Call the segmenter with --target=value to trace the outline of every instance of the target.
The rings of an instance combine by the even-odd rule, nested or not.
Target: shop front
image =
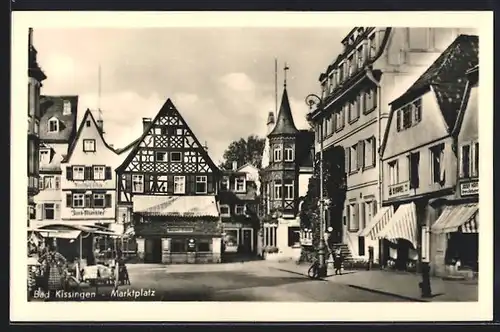
[[[224,247],[224,253],[232,253],[251,254],[255,252],[256,242],[255,231],[251,224],[233,223],[223,223]]]
[[[134,231],[136,237],[138,258],[145,263],[155,263],[172,264],[187,263],[191,264],[200,263],[217,263],[221,262],[222,240],[222,228],[214,196],[145,196],[134,196],[133,201],[134,216],[135,220]]]

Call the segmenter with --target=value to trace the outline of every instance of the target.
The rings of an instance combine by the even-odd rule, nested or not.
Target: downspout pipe
[[[376,80],[372,73],[371,69],[367,69],[366,74],[369,79],[376,85],[377,89],[377,147],[378,153],[377,151],[378,159],[378,170],[379,168],[378,175],[377,184],[378,194],[379,198],[377,204],[377,209],[379,210],[381,206],[382,202],[382,160],[381,156],[380,151],[382,132],[381,118],[382,110],[382,106],[381,87],[380,82]]]

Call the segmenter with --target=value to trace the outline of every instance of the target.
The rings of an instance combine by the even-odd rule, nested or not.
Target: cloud
[[[244,73],[230,73],[225,75],[221,78],[221,82],[228,88],[232,90],[239,91],[255,91],[255,85],[253,81]]]

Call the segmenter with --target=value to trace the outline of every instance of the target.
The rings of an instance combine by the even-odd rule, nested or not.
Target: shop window
[[[176,253],[183,253],[187,251],[187,243],[185,239],[172,239],[171,242],[171,252]]]
[[[207,240],[200,240],[197,245],[197,251],[200,252],[210,252],[210,242]]]

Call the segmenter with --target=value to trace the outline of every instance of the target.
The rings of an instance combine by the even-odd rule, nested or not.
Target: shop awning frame
[[[386,239],[392,242],[397,242],[398,239],[403,239],[409,241],[414,247],[416,249],[418,244],[418,240],[416,208],[415,204],[412,202],[399,206],[390,220],[384,228],[375,237],[381,239]]]
[[[436,221],[431,227],[431,232],[435,234],[439,234],[456,232],[469,233],[478,233],[479,225],[479,208],[478,203],[470,203],[466,204],[463,204],[447,206]]]
[[[373,240],[375,240],[378,233],[385,228],[385,226],[389,223],[391,219],[394,214],[394,210],[393,206],[387,206],[381,208],[371,220],[365,228],[358,232],[358,236],[363,237],[369,237]]]
[[[78,230],[57,230],[46,229],[37,231],[42,237],[56,238],[63,239],[75,240],[76,239],[81,235],[82,231]]]

